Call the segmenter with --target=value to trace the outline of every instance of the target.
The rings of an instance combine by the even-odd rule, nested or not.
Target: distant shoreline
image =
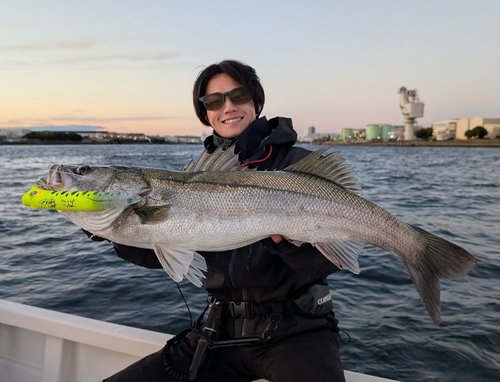
[[[340,146],[373,146],[377,147],[386,146],[413,147],[496,147],[500,148],[500,139],[475,139],[471,140],[460,140],[438,141],[422,141],[418,140],[406,141],[380,142],[354,142],[348,143],[344,142],[332,143],[331,142],[325,143],[325,145]]]
[[[335,142],[317,143],[297,142],[301,145],[317,145],[340,146],[357,146],[380,147],[466,147],[495,147],[500,148],[500,139],[474,139],[472,140],[460,140],[438,141],[425,141],[415,140],[411,141],[373,142]],[[70,141],[20,142],[4,142],[0,141],[0,145],[8,146],[11,145],[66,145],[128,145],[132,144],[137,145],[148,145],[153,144],[176,145],[181,144],[198,145],[203,145],[200,143],[179,143],[157,142],[153,143],[147,142],[74,142]]]

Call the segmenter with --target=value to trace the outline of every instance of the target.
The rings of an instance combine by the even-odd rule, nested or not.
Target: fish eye
[[[76,173],[79,175],[85,175],[91,172],[91,167],[89,166],[80,166],[76,169]]]

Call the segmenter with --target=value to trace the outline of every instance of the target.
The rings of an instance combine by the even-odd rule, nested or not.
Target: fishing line
[[[193,327],[193,323],[192,314],[190,310],[189,306],[185,297],[180,287],[180,284],[176,282],[177,287],[183,300],[188,311],[190,322],[190,327]]]
[[[339,333],[340,331],[343,332],[348,337],[347,341],[344,341],[340,335],[339,334],[339,339],[342,343],[346,345],[350,343],[351,342],[351,338],[348,332],[345,330],[339,328]]]

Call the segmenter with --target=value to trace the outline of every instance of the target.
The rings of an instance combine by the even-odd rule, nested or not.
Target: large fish
[[[50,168],[47,179],[38,179],[37,184],[40,188],[61,191],[88,190],[125,193],[134,196],[137,202],[130,205],[99,211],[59,211],[68,219],[78,226],[96,235],[124,245],[154,249],[163,267],[177,283],[185,277],[198,286],[202,285],[203,271],[207,270],[204,259],[196,251],[222,251],[244,246],[275,234],[283,235],[297,243],[311,243],[326,257],[340,268],[359,273],[357,254],[366,243],[385,249],[394,255],[402,264],[410,276],[433,323],[440,324],[440,279],[460,278],[466,275],[476,263],[476,259],[464,249],[450,242],[401,221],[385,210],[360,196],[361,188],[351,167],[339,153],[326,154],[327,148],[313,152],[305,158],[281,171],[265,171],[239,170],[238,158],[233,149],[218,150],[211,154],[204,153],[197,162],[189,165],[186,171],[127,167],[70,167],[56,164]]]

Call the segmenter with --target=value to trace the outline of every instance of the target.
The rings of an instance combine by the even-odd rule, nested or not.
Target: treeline
[[[431,127],[429,128],[423,128],[416,131],[415,132],[415,137],[420,139],[427,140],[428,140],[432,139],[433,135],[433,128]]]
[[[466,135],[467,139],[475,138],[482,139],[488,134],[488,131],[482,126],[478,126],[473,129],[465,132],[465,137]],[[498,138],[498,137],[499,136],[495,137]]]
[[[27,134],[26,133],[25,138],[30,139],[34,139],[44,141],[61,141],[80,142],[83,140],[82,136],[78,134],[70,132],[31,132]]]
[[[80,143],[83,141],[83,137],[77,133],[67,132],[30,132],[23,137],[32,141],[55,142],[67,142]],[[161,144],[166,144],[167,142],[162,138],[151,137],[153,138],[147,138],[143,140],[136,140],[128,138],[115,138],[103,141],[91,141],[87,140],[83,143],[90,143],[121,144],[142,144],[146,143]]]
[[[473,138],[483,139],[489,132],[482,126],[476,126],[474,129],[465,131],[465,136],[469,139],[475,139]],[[432,127],[428,128],[423,128],[416,131],[415,134],[416,138],[419,138],[425,140],[429,140],[433,139],[433,128]],[[500,136],[498,136],[494,138],[500,138]]]

